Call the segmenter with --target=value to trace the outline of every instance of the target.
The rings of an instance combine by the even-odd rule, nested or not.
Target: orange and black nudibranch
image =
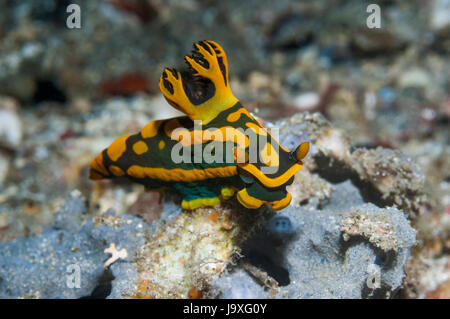
[[[281,146],[275,138],[244,108],[231,91],[229,82],[227,57],[222,47],[215,42],[207,40],[194,44],[194,50],[191,56],[184,56],[189,69],[181,73],[174,69],[164,69],[158,86],[169,104],[188,116],[150,122],[137,134],[119,138],[97,156],[92,162],[90,168],[90,178],[94,180],[117,177],[125,177],[143,185],[149,190],[173,189],[183,197],[182,205],[183,209],[194,209],[201,206],[213,206],[231,197],[236,191],[238,201],[247,208],[255,209],[266,203],[276,210],[284,209],[290,202],[292,197],[286,190],[286,186],[292,183],[295,175],[302,167],[302,160],[309,151],[309,142],[303,142],[296,150],[290,151]],[[188,154],[187,160],[174,159],[177,149]],[[196,158],[195,154],[209,154],[210,158]],[[197,121],[201,121],[201,127],[196,126]]]

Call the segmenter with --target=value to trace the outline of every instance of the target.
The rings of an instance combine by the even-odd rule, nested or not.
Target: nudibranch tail
[[[102,152],[98,154],[98,155],[91,163],[89,173],[89,178],[93,180],[99,180],[104,178],[108,178],[110,175],[109,171],[108,171],[104,165],[103,160],[103,152]]]

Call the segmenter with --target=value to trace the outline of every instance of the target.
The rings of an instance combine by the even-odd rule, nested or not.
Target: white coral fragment
[[[105,253],[107,253],[111,254],[111,257],[105,262],[104,267],[106,268],[116,261],[120,259],[125,259],[128,257],[128,253],[126,249],[124,248],[120,249],[122,250],[117,250],[117,249],[114,243],[111,243],[109,247],[104,250]]]

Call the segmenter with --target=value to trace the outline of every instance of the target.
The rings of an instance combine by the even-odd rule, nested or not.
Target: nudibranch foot
[[[223,201],[227,200],[233,196],[235,194],[236,190],[235,188],[231,187],[224,187],[221,189],[221,193],[220,197]]]
[[[182,200],[181,207],[186,210],[193,210],[197,208],[202,207],[208,206],[210,207],[215,206],[221,203],[221,200],[217,197],[212,197],[210,198],[198,198],[190,201]]]

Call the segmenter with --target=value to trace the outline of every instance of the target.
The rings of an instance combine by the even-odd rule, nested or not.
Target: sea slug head
[[[240,155],[238,150],[235,157],[238,168],[239,175],[245,185],[246,186],[237,193],[237,200],[244,206],[251,209],[256,209],[266,203],[275,210],[280,210],[286,207],[291,202],[291,194],[286,190],[286,186],[292,184],[294,180],[294,176],[302,167],[302,161],[309,151],[309,142],[303,142],[298,146],[296,150],[290,152],[281,147],[278,152],[272,150],[271,155],[263,154],[265,150],[261,151],[260,157],[263,160],[252,163],[251,158],[248,152],[242,151]]]

